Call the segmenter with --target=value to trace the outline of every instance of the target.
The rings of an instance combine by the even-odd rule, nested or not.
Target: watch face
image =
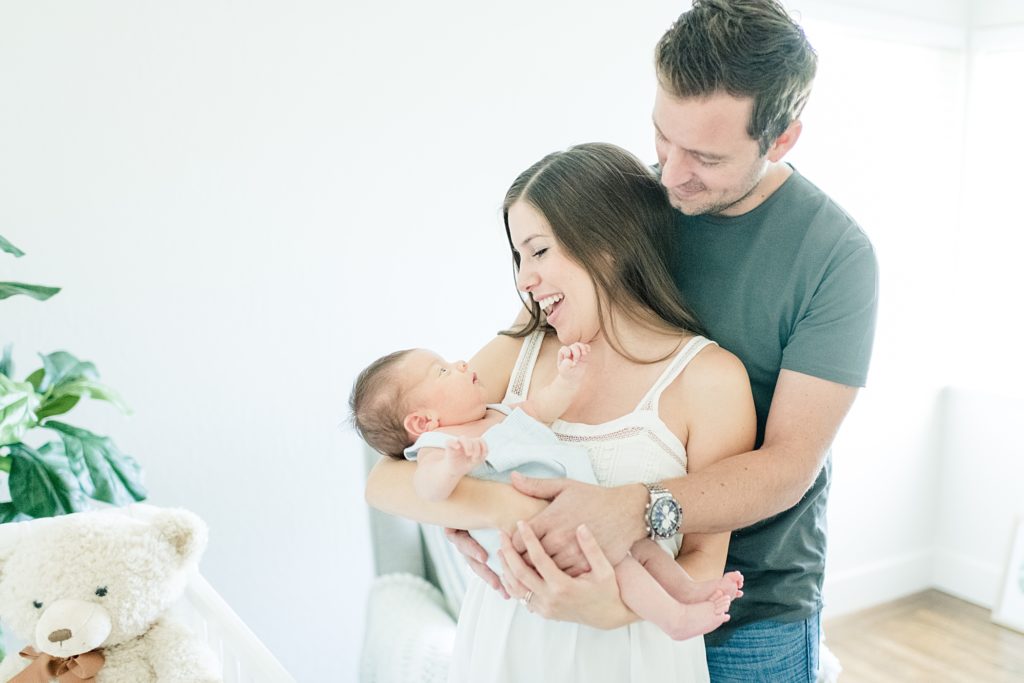
[[[655,535],[662,538],[667,538],[673,536],[677,532],[680,520],[679,509],[678,504],[673,500],[669,498],[664,498],[655,502],[651,509],[650,517],[651,527]]]

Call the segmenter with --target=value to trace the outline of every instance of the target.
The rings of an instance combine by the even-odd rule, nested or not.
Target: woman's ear
[[[439,421],[432,411],[420,410],[406,416],[403,422],[406,431],[414,438],[418,438],[421,434],[436,429],[439,425]]]

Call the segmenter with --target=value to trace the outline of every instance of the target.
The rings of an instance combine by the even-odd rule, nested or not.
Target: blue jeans
[[[719,646],[707,648],[707,660],[712,683],[814,683],[817,677],[820,634],[820,613],[816,613],[806,620],[786,623],[774,621],[755,622],[737,629],[726,643]]]

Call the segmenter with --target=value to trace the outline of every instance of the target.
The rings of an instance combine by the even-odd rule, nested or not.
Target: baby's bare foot
[[[708,633],[729,620],[728,608],[732,600],[719,589],[708,600],[692,604],[677,604],[678,608],[667,624],[660,625],[667,634],[675,640],[684,640]]]

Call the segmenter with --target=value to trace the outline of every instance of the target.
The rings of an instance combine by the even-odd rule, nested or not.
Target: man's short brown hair
[[[682,98],[709,96],[722,91],[735,97],[752,97],[753,111],[747,132],[759,143],[760,152],[763,156],[774,142],[800,115],[809,95],[816,70],[817,57],[800,26],[793,21],[780,3],[775,0],[694,0],[693,7],[679,17],[657,44],[655,58],[659,84],[672,95]]]

